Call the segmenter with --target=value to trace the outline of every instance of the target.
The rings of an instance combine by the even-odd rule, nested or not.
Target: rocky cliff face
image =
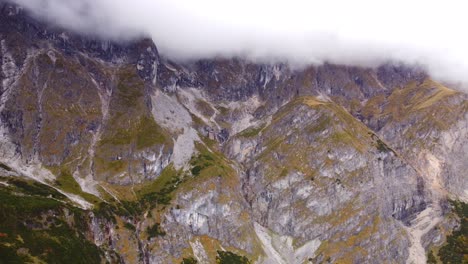
[[[285,64],[261,65],[238,59],[217,59],[183,63],[175,63],[159,55],[154,43],[147,39],[129,43],[115,43],[91,39],[40,23],[16,6],[0,2],[0,77],[1,81],[0,116],[0,188],[9,206],[0,206],[0,254],[25,261],[66,261],[55,252],[62,250],[48,238],[56,237],[61,222],[74,239],[67,248],[72,253],[83,242],[88,248],[86,262],[135,263],[213,263],[217,258],[245,256],[254,263],[425,263],[426,248],[442,244],[446,233],[455,226],[445,202],[448,198],[468,201],[467,161],[468,145],[468,96],[433,80],[422,71],[404,66],[384,65],[376,69],[325,64],[294,70]],[[27,214],[12,219],[4,216],[29,204]],[[30,245],[34,239],[24,235],[32,229],[41,234],[36,237],[44,245]],[[35,226],[28,222],[27,218],[37,219]],[[38,198],[45,204],[31,202]]]

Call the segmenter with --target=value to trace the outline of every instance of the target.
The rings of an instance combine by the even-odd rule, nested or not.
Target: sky
[[[320,64],[326,62],[349,65],[374,66],[389,62],[403,63],[422,67],[438,80],[468,85],[468,36],[465,29],[468,24],[467,1],[447,0],[443,1],[425,0],[238,0],[12,0],[52,23],[79,32],[117,40],[129,40],[145,36],[151,37],[162,54],[175,60],[241,56],[252,60],[289,62],[294,65]]]

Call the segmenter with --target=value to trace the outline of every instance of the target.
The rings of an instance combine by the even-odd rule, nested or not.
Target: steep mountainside
[[[421,70],[401,65],[384,65],[377,68],[367,68],[328,64],[297,69],[284,64],[256,64],[238,58],[175,62],[161,56],[152,40],[144,39],[129,43],[116,43],[76,34],[38,22],[17,6],[0,2],[0,263],[392,263],[425,263],[428,251],[438,252],[452,231],[467,222],[454,215],[450,200],[468,201],[468,96],[432,79]],[[466,251],[458,254],[468,262]],[[445,260],[436,254],[437,261]]]

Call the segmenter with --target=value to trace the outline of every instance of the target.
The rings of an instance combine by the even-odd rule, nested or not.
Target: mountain
[[[0,263],[385,263],[424,263],[428,261],[466,263],[466,204],[468,200],[468,95],[435,80],[418,68],[388,64],[373,68],[326,64],[298,69],[284,64],[259,64],[239,58],[219,58],[177,63],[159,54],[155,43],[149,39],[118,43],[78,34],[40,22],[16,5],[0,2],[0,198]]]

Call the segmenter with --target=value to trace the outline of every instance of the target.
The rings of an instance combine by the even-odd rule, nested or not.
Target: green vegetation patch
[[[133,107],[137,105],[140,97],[143,97],[144,85],[143,81],[139,77],[136,71],[133,67],[128,67],[123,69],[119,73],[119,77],[116,94],[119,100],[119,103],[125,106],[129,107]]]
[[[116,215],[130,217],[138,217],[146,211],[156,208],[158,206],[164,206],[169,205],[172,198],[173,192],[177,189],[179,185],[185,181],[185,178],[181,171],[176,171],[172,165],[170,165],[165,168],[157,179],[151,183],[135,187],[136,190],[137,200],[133,201],[127,201],[123,200],[118,203],[111,204],[101,203],[95,213],[100,215],[115,222],[113,215]]]
[[[371,137],[374,142],[374,146],[376,147],[378,151],[383,153],[388,152],[395,152],[384,142],[375,134],[371,132],[368,132],[368,133]]]
[[[231,174],[230,167],[222,157],[222,154],[216,153],[218,152],[211,151],[201,144],[197,144],[197,148],[199,151],[198,155],[192,157],[190,162],[191,168],[191,173],[195,178],[199,177],[212,176],[218,176],[229,175]]]
[[[251,263],[248,258],[244,256],[240,256],[232,252],[226,251],[217,251],[218,255],[216,257],[216,263],[221,264],[249,264]]]
[[[7,171],[12,171],[11,167],[8,166],[3,163],[0,163],[0,168],[1,168]]]
[[[87,240],[84,234],[86,226],[86,216],[83,211],[54,199],[36,196],[31,196],[26,193],[20,196],[12,195],[11,190],[1,187],[0,192],[0,234],[0,263],[35,263],[39,262],[50,263],[101,263],[103,253],[98,247]],[[64,213],[65,207],[70,212],[68,216]],[[31,191],[38,193],[35,186]],[[66,221],[70,216],[74,221]],[[16,188],[15,192],[20,191]]]
[[[171,185],[171,182],[176,178],[180,178],[182,172],[175,170],[175,169],[171,163],[170,165],[168,165],[154,181],[139,188],[137,192],[138,197],[141,198],[145,195],[154,192],[161,192],[162,189],[166,186]]]
[[[247,128],[242,131],[238,133],[238,136],[246,138],[250,138],[255,137],[263,130],[264,126],[259,126],[261,127],[251,127]]]
[[[155,223],[153,226],[149,227],[148,227],[146,231],[148,235],[148,239],[153,238],[151,237],[156,237],[165,236],[166,234],[167,233],[163,230],[162,229],[159,223]]]
[[[436,258],[432,250],[428,253],[427,260],[427,264],[436,264],[438,263]]]
[[[137,139],[136,143],[137,149],[140,149],[158,144],[164,143],[166,139],[161,127],[156,123],[154,119],[149,117],[143,116],[140,121],[139,125],[136,132],[136,139]]]
[[[193,257],[189,257],[187,258],[183,258],[182,262],[180,263],[183,264],[196,264],[199,262]]]
[[[172,198],[172,194],[183,181],[183,176],[180,172],[175,170],[172,166],[168,166],[155,181],[149,184],[146,184],[142,186],[135,186],[137,199],[132,201],[126,200],[122,200],[118,202],[112,203],[101,202],[95,206],[93,213],[98,217],[100,217],[116,223],[116,219],[115,216],[123,216],[132,219],[138,219],[145,212],[153,209],[159,206],[164,206],[169,205]],[[134,230],[131,224],[126,223],[125,227],[130,230]]]
[[[23,193],[33,196],[40,196],[49,198],[53,198],[61,200],[67,200],[66,196],[62,194],[55,189],[46,185],[34,181],[22,180],[13,178],[9,178],[7,181],[10,185],[14,186]]]
[[[126,222],[125,224],[124,222],[124,227],[129,230],[133,232],[137,231],[136,230],[136,228],[133,224]]]
[[[464,264],[468,263],[468,204],[458,201],[450,201],[454,209],[454,213],[459,217],[461,221],[459,230],[455,230],[451,235],[447,237],[447,241],[445,245],[440,248],[438,255],[442,263],[449,263],[453,264],[457,263]]]
[[[135,144],[137,149],[141,149],[145,148],[150,147],[157,144],[162,144],[166,142],[166,137],[164,132],[162,128],[157,124],[153,118],[146,116],[141,116],[138,120],[133,126],[117,128],[114,133],[110,133],[104,138],[99,142],[101,146],[106,144],[115,145],[124,145]],[[110,120],[110,123],[119,123],[121,119]]]
[[[140,197],[140,201],[145,207],[154,208],[156,204],[163,205],[168,205],[172,198],[172,194],[185,179],[184,175],[180,172],[174,170],[172,166],[163,171],[160,177],[151,185],[153,189],[147,187],[138,192]]]
[[[390,152],[392,151],[382,140],[378,139],[377,138],[376,144],[377,150],[380,152]]]
[[[118,210],[116,205],[104,202],[102,202],[93,208],[93,212],[96,217],[99,218],[105,219],[115,224],[117,223],[115,216],[115,212],[119,211]]]
[[[108,172],[113,174],[117,174],[126,170],[128,165],[127,161],[123,160],[116,160],[106,161],[106,160],[102,158],[96,157],[95,160],[96,167],[100,167],[99,168],[98,172]]]

